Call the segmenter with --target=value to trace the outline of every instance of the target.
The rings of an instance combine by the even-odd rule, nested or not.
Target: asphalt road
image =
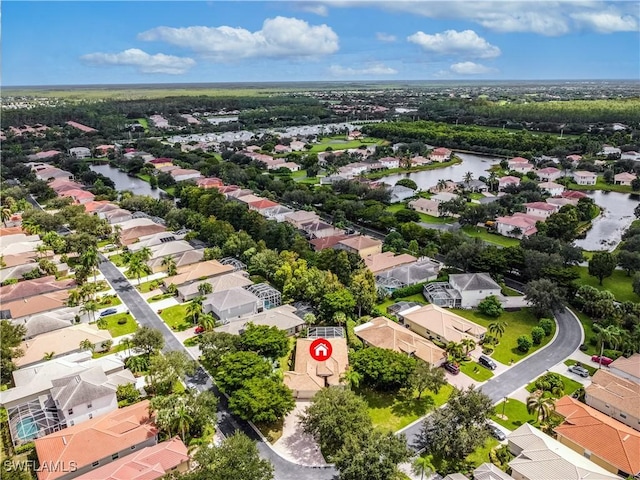
[[[317,468],[301,466],[288,461],[280,456],[270,448],[247,422],[233,415],[228,409],[228,402],[226,396],[221,392],[217,388],[206,371],[200,366],[193,375],[185,379],[188,385],[201,391],[210,390],[219,398],[218,420],[217,425],[218,431],[226,437],[239,430],[243,432],[257,442],[258,449],[262,457],[268,460],[274,465],[276,480],[326,480],[335,479],[337,472],[332,468]],[[140,325],[157,329],[162,332],[165,342],[164,351],[182,351],[190,356],[190,352],[177,339],[165,323],[150,306],[137,290],[113,264],[101,256],[101,262],[98,268],[119,296],[124,304]]]

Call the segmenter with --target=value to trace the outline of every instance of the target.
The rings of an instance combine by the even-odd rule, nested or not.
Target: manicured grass
[[[526,404],[515,399],[509,398],[504,406],[504,401],[500,402],[495,408],[495,413],[491,418],[497,423],[510,430],[515,430],[525,423],[531,423],[535,425],[537,422],[533,415],[529,414],[526,407]],[[508,418],[504,419],[497,416],[503,414]]]
[[[303,169],[301,169],[296,172],[292,172],[290,176],[295,180],[300,179],[306,178],[307,176],[307,171]]]
[[[494,376],[492,372],[488,369],[480,365],[476,362],[471,361],[469,362],[460,362],[460,368],[461,372],[472,378],[474,380],[478,382],[483,382],[488,380]]]
[[[149,128],[148,124],[148,120],[145,118],[138,118],[134,120],[136,122],[143,126],[145,132],[148,132]]]
[[[147,293],[154,289],[158,288],[162,285],[162,281],[160,280],[150,280],[152,281],[143,282],[139,285],[136,285],[136,289],[137,289],[142,293]],[[155,285],[155,288],[152,288],[152,285]]]
[[[186,318],[187,304],[180,304],[167,308],[162,311],[160,315],[167,325],[174,330],[182,331],[189,328],[193,326]]]
[[[497,320],[486,316],[475,310],[452,309],[450,310],[459,315],[487,328],[492,323],[498,321],[503,321],[507,323],[506,330],[499,343],[490,357],[508,366],[511,361],[516,362],[536,351],[550,341],[553,337],[553,332],[548,336],[543,339],[540,345],[535,345],[530,349],[528,353],[522,353],[517,350],[517,338],[521,335],[530,335],[531,329],[538,325],[538,320],[527,307],[516,311],[505,311]]]
[[[580,388],[582,388],[582,384],[578,382],[563,375],[560,375],[562,379],[563,385],[563,393],[566,395],[570,395]],[[531,393],[536,392],[535,381],[530,383],[526,386],[526,390]]]
[[[360,389],[357,393],[367,402],[369,414],[375,427],[393,431],[397,431],[413,422],[433,409],[446,403],[450,395],[453,390],[453,386],[447,384],[440,389],[439,393],[436,395],[426,390],[419,401],[414,395],[414,398],[408,400],[400,399],[397,393],[384,393],[366,389]]]
[[[632,193],[632,190],[630,186],[608,184],[603,180],[602,176],[598,176],[597,180],[596,185],[579,185],[575,183],[571,182],[568,187],[569,189],[576,190],[594,190],[611,191],[623,193]]]
[[[272,423],[262,423],[256,422],[255,424],[258,429],[262,434],[272,444],[282,437],[283,433],[284,419],[280,419],[279,421]]]
[[[439,169],[448,167],[463,162],[459,158],[455,157],[453,159],[447,162],[437,163],[432,163],[430,164],[412,167],[409,169],[404,168],[400,168],[388,169],[376,172],[366,174],[365,177],[369,179],[379,179],[388,175],[400,173],[408,173],[431,170]]]
[[[293,365],[290,364],[296,343],[296,339],[293,337],[289,337],[289,347],[287,353],[278,359],[278,363],[280,370],[284,371],[288,371],[293,369]]]
[[[160,301],[168,298],[172,298],[174,295],[170,293],[167,293],[163,294],[155,295],[147,300],[148,303],[152,303]]]
[[[322,138],[320,142],[313,145],[309,152],[310,153],[317,153],[326,151],[327,147],[331,147],[334,150],[341,150],[358,148],[363,145],[382,145],[388,142],[383,140],[370,137],[364,138],[360,140],[355,140],[347,141],[345,136],[336,136],[332,137],[328,137]]]
[[[580,311],[576,309],[571,309],[572,312],[577,316],[581,323],[583,328],[585,337],[583,341],[587,348],[587,349],[584,353],[591,355],[599,354],[598,346],[590,344],[589,340],[596,337],[596,334],[593,328],[593,320],[587,315]]]
[[[126,313],[117,313],[119,314],[110,315],[102,318],[107,322],[106,330],[107,328],[112,336],[112,337],[116,337],[129,334],[135,332],[138,327],[137,323],[130,314]],[[127,320],[125,324],[119,325],[118,321],[124,318]]]
[[[523,294],[509,287],[505,286],[501,288],[501,293],[506,296],[522,296]]]
[[[399,298],[395,299],[390,297],[383,302],[379,303],[376,307],[381,313],[386,314],[387,307],[395,303],[402,301],[414,302],[418,302],[424,304],[428,303],[422,293],[418,293],[407,297]]]
[[[564,361],[564,364],[568,366],[568,367],[574,365],[578,363],[589,372],[589,373],[592,377],[598,369],[590,366],[589,366],[582,362],[579,362],[575,360],[570,359]]]
[[[640,302],[640,296],[634,293],[632,287],[632,277],[627,276],[625,272],[621,270],[615,270],[611,276],[603,279],[603,284],[599,286],[599,280],[595,277],[589,275],[587,267],[581,267],[575,266],[574,270],[579,273],[580,277],[577,282],[582,285],[589,285],[598,289],[610,291],[618,301],[622,302],[627,301],[636,302]]]
[[[466,457],[466,461],[473,465],[474,469],[484,463],[491,463],[489,457],[490,451],[500,445],[500,442],[496,439],[492,437],[489,437],[482,446],[478,448],[472,453]]]
[[[127,349],[127,346],[123,344],[118,344],[113,347],[113,348],[106,352],[94,352],[92,356],[92,358],[99,358],[104,356],[107,355],[113,354]]]
[[[150,182],[150,176],[146,174],[137,173],[136,177],[139,178],[144,181],[149,182]]]
[[[499,245],[505,247],[515,246],[519,245],[520,241],[518,239],[507,237],[489,232],[483,228],[467,225],[461,229],[467,236],[479,238],[486,242]]]
[[[119,305],[122,303],[121,299],[115,294],[111,295],[105,296],[100,299],[99,298],[99,302],[100,307],[111,307]]]
[[[118,267],[122,267],[126,264],[124,264],[124,260],[121,254],[114,254],[116,255],[109,256],[108,259],[110,261],[116,266]]]

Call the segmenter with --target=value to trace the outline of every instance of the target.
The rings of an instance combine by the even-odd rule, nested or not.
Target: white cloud
[[[444,32],[431,35],[420,31],[408,37],[407,40],[420,46],[426,51],[444,55],[458,55],[476,58],[495,58],[501,54],[500,49],[479,36],[472,30],[465,30],[460,32],[453,30],[448,30]]]
[[[297,7],[297,9],[303,11],[324,17],[327,17],[329,13],[327,6],[322,4],[315,4],[311,3],[301,2]]]
[[[582,25],[593,29],[601,33],[609,33],[629,31],[634,31],[638,29],[638,20],[631,15],[623,15],[618,12],[611,10],[606,11],[590,12],[581,12],[570,15],[572,18]]]
[[[361,68],[345,67],[338,65],[332,65],[329,67],[329,71],[332,75],[337,77],[354,76],[364,76],[387,75],[394,75],[398,73],[398,71],[381,63],[374,63]]]
[[[81,56],[81,60],[88,64],[102,66],[108,65],[123,66],[131,66],[135,67],[142,73],[155,74],[153,73],[173,74],[175,75],[184,73],[196,64],[194,59],[186,57],[179,57],[160,53],[151,55],[139,49],[134,48],[125,50],[119,53],[92,53]]]
[[[243,28],[226,26],[214,27],[197,26],[178,28],[162,26],[140,33],[137,38],[148,41],[162,41],[174,45],[190,49],[214,60],[221,61],[229,61],[246,58],[313,57],[331,54],[339,49],[338,35],[326,24],[314,26],[303,20],[278,16],[264,21],[261,31],[251,32]]]
[[[450,71],[456,74],[461,75],[472,75],[485,74],[495,72],[495,69],[479,64],[469,61],[464,62],[456,63],[450,66]]]
[[[376,35],[377,40],[381,41],[382,42],[387,42],[389,43],[396,42],[397,39],[396,36],[382,32],[377,32]]]

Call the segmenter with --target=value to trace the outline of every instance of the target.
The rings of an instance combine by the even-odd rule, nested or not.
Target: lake
[[[634,210],[640,200],[639,196],[616,192],[588,191],[587,195],[595,201],[602,209],[602,214],[593,221],[593,225],[584,239],[576,240],[575,244],[586,250],[613,250],[620,242],[623,231],[628,228],[634,218]],[[446,168],[410,173],[389,175],[379,180],[391,185],[403,178],[409,178],[415,181],[420,189],[427,190],[431,187],[436,185],[439,179],[451,180],[455,182],[462,181],[467,171],[471,171],[475,180],[480,176],[488,176],[488,169],[493,165],[500,162],[500,158],[461,153],[455,153],[463,162]]]
[[[161,198],[162,189],[157,189],[153,190],[148,183],[136,177],[131,177],[117,168],[110,165],[91,165],[90,168],[93,172],[99,173],[109,178],[114,182],[116,190],[121,191],[128,190],[137,195],[147,195],[157,199]]]

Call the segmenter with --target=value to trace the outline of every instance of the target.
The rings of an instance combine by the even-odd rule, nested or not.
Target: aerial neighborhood
[[[35,479],[276,479],[293,477],[327,479],[463,479],[568,480],[640,478],[640,157],[638,110],[614,99],[610,119],[582,109],[573,90],[558,83],[551,91],[569,105],[561,125],[534,109],[512,126],[492,125],[493,110],[474,109],[469,100],[489,96],[515,119],[524,114],[508,99],[549,93],[532,85],[527,87],[452,87],[444,91],[398,86],[378,90],[317,88],[283,91],[275,96],[183,96],[126,101],[109,98],[78,103],[63,99],[51,107],[36,97],[14,97],[3,110],[0,251],[1,392],[4,478]],[[448,109],[467,109],[465,124],[450,121]],[[602,93],[613,99],[619,90]]]

